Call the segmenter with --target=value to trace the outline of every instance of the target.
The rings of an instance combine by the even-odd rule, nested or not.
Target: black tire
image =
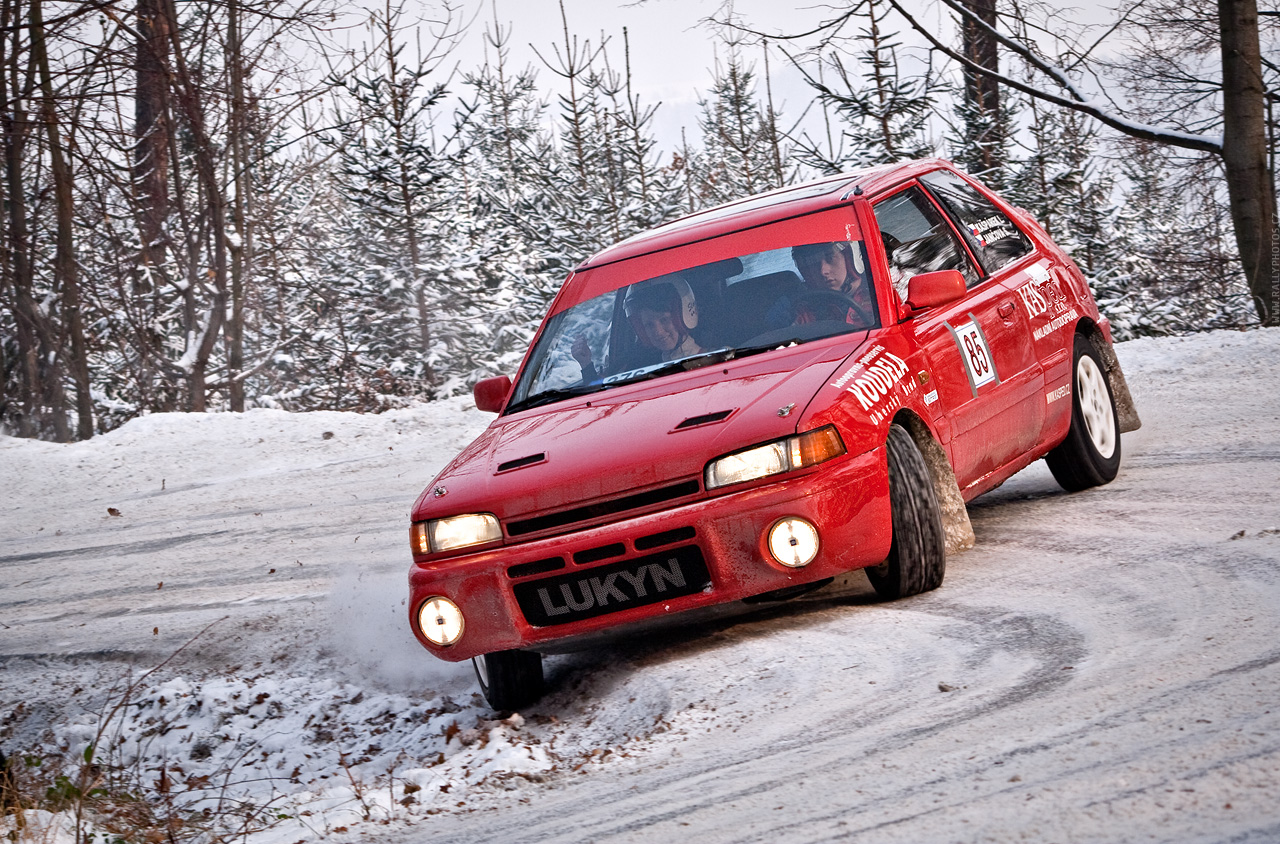
[[[879,597],[890,600],[910,596],[937,588],[943,582],[945,571],[945,540],[940,509],[930,473],[916,444],[905,428],[891,424],[886,444],[892,521],[892,541],[888,558],[881,565],[865,569],[869,579]]]
[[[1108,483],[1116,477],[1121,459],[1120,431],[1114,397],[1100,357],[1089,339],[1077,333],[1074,340],[1071,424],[1066,438],[1046,456],[1046,462],[1055,479],[1065,490],[1073,492]]]
[[[541,655],[526,651],[508,650],[481,655],[473,659],[473,666],[483,694],[492,708],[497,711],[517,710],[534,702],[543,694],[544,684]]]

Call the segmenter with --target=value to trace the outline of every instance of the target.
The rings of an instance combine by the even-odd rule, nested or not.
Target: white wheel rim
[[[1116,424],[1104,375],[1090,356],[1082,356],[1077,365],[1077,398],[1090,440],[1101,457],[1108,460],[1114,454],[1116,443]]]

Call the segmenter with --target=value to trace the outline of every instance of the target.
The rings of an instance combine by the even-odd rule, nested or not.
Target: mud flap
[[[932,478],[942,517],[946,553],[948,557],[973,548],[976,540],[963,498],[945,452],[921,421],[912,417],[907,417],[899,421],[907,427],[923,457]]]
[[[1117,356],[1112,345],[1098,337],[1094,337],[1094,345],[1102,359],[1115,403],[1120,433],[1125,433],[1137,430],[1141,427],[1141,422]]]

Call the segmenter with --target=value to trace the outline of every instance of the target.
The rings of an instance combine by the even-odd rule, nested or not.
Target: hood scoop
[[[502,473],[546,462],[547,458],[544,452],[510,460],[499,464],[495,473]]]
[[[722,422],[731,415],[735,409],[730,409],[687,418],[675,426],[674,430],[680,430]]]

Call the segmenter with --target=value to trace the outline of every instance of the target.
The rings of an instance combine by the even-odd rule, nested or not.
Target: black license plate
[[[528,623],[541,628],[590,618],[700,592],[710,584],[710,575],[698,546],[687,546],[672,550],[555,577],[518,584],[514,588],[514,594]]]

